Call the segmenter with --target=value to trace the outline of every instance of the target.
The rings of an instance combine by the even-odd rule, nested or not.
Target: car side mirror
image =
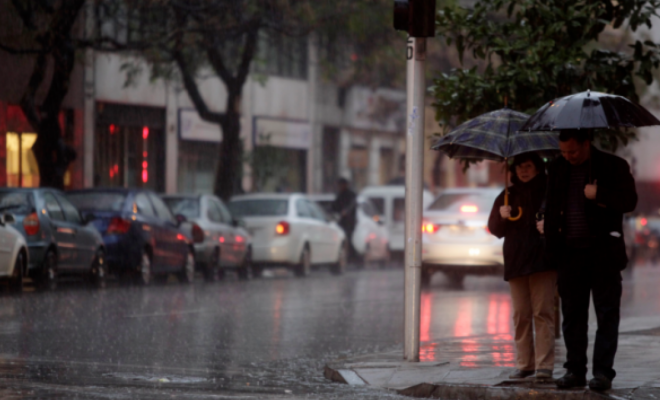
[[[2,216],[2,224],[14,224],[16,221],[14,215],[10,213],[7,213]]]
[[[175,217],[177,226],[179,226],[184,223],[187,222],[187,218],[183,215],[181,214],[177,214]]]
[[[94,214],[90,213],[86,213],[83,218],[82,221],[84,225],[86,225],[90,223],[96,219],[96,217]]]

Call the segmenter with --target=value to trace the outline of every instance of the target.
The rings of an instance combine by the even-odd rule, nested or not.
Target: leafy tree
[[[652,18],[658,16],[657,11],[660,1],[651,0],[478,0],[472,8],[451,6],[443,8],[436,16],[437,35],[449,46],[455,46],[465,67],[438,76],[430,90],[435,99],[436,119],[444,126],[462,122],[483,113],[501,108],[507,103],[511,108],[531,113],[549,100],[589,89],[621,95],[638,103],[637,85],[650,85],[654,79],[653,72],[660,64],[659,46],[653,42],[637,40],[628,46],[628,51],[621,51],[603,44],[605,34],[613,34],[627,41],[627,29],[634,31],[641,27],[651,27]],[[635,136],[634,132],[602,131],[597,133],[603,147],[614,149],[621,143],[625,144]]]
[[[68,92],[72,73],[75,64],[78,35],[80,28],[76,23],[86,0],[62,0],[58,1],[38,0],[13,0],[0,3],[0,12],[6,13],[4,17],[12,20],[13,29],[5,25],[0,39],[0,51],[6,52],[15,57],[28,58],[32,60],[32,71],[20,103],[23,113],[38,135],[32,149],[39,168],[41,186],[63,188],[65,184],[63,178],[69,164],[76,156],[75,151],[63,142],[59,116],[63,101]],[[37,93],[45,84],[48,89],[43,101],[38,102]]]

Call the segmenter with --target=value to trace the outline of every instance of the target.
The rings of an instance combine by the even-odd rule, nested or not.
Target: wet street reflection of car
[[[336,223],[332,221],[317,204],[301,194],[254,194],[233,197],[228,206],[234,218],[243,219],[252,239],[253,274],[259,276],[263,268],[287,266],[299,277],[309,275],[312,267],[327,265],[335,275],[344,272],[347,260],[347,250],[344,232]]]
[[[187,221],[180,226],[193,238],[197,266],[203,273],[206,281],[215,281],[223,277],[225,269],[236,270],[240,279],[249,279],[251,270],[251,238],[245,229],[239,225],[239,221],[233,218],[229,211],[221,200],[215,196],[209,195],[169,195],[162,197],[174,214],[184,216]]]
[[[154,280],[165,281],[170,273],[175,273],[182,283],[192,283],[195,275],[195,262],[192,241],[182,229],[164,201],[154,193],[146,190],[132,189],[89,189],[69,192],[68,197],[87,217],[93,219],[93,224],[103,236],[107,251],[107,261],[111,272],[126,280],[131,279],[142,285],[148,285]]]
[[[96,229],[83,218],[76,207],[70,203],[62,193],[54,189],[8,189],[0,189],[0,209],[6,213],[12,213],[15,219],[14,228],[21,232],[26,240],[29,252],[29,268],[28,273],[39,289],[54,289],[57,284],[58,275],[77,275],[86,277],[97,286],[104,286],[107,273],[105,262],[105,250],[103,241]]]
[[[503,254],[502,249],[503,241],[490,234],[487,227],[488,218],[495,199],[501,190],[497,189],[473,188],[475,189],[447,189],[424,211],[423,218],[422,283],[428,285],[434,272],[442,271],[453,284],[460,285],[466,275],[501,274],[503,269]]]
[[[27,244],[22,234],[11,225],[15,223],[14,214],[8,213],[1,215],[3,206],[0,206],[0,279],[5,280],[10,291],[18,293],[22,291],[23,285],[23,276],[27,274],[28,256]],[[13,208],[11,206],[6,208]]]
[[[387,264],[390,258],[389,239],[389,235],[384,223],[380,218],[380,214],[374,205],[367,199],[363,196],[357,196],[357,223],[351,241],[355,251],[362,261],[358,266],[363,266],[370,262],[379,262],[383,265]],[[333,215],[332,204],[336,195],[332,194],[320,194],[307,196],[312,200],[319,204],[329,215]]]

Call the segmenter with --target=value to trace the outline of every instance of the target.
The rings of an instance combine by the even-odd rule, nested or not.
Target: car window
[[[324,222],[328,220],[327,216],[320,206],[315,203],[310,201],[306,201],[307,204],[311,213],[312,217],[313,218]]]
[[[284,216],[288,214],[288,200],[272,199],[252,199],[248,200],[237,200],[231,201],[228,205],[230,212],[235,218],[239,218],[257,216]]]
[[[393,221],[399,222],[403,222],[405,218],[405,198],[401,197],[397,198],[393,198],[393,215],[392,217]]]
[[[137,207],[137,212],[142,215],[150,217],[154,217],[156,216],[155,212],[151,203],[147,197],[144,193],[138,193],[135,197],[135,204]]]
[[[298,217],[305,218],[312,218],[312,213],[308,206],[308,202],[302,199],[298,199],[296,202],[296,212]]]
[[[31,213],[34,207],[34,198],[32,193],[22,192],[10,192],[0,192],[0,212],[10,212],[16,214],[22,215]]]
[[[174,222],[175,220],[170,210],[164,202],[160,198],[153,194],[149,194],[150,199],[158,216],[170,222]]]
[[[213,221],[211,222],[221,223],[223,222],[222,217],[221,211],[217,205],[213,200],[209,199],[207,203],[208,205],[207,215],[209,220]]]
[[[171,211],[174,215],[181,215],[189,219],[194,219],[199,218],[200,214],[200,197],[167,197],[162,199],[169,207]]]
[[[65,220],[63,211],[61,207],[52,193],[46,192],[43,196],[45,204],[45,207],[51,219],[58,221],[63,221]]]
[[[56,197],[63,211],[65,217],[67,221],[76,224],[80,224],[82,220],[79,212],[74,205],[70,203],[67,199],[60,195],[56,194]]]
[[[214,199],[213,202],[217,208],[218,208],[222,218],[222,220],[228,224],[231,224],[233,220],[231,213],[227,208],[221,201],[217,200]]]
[[[118,192],[95,191],[93,192],[76,192],[67,194],[67,198],[77,209],[85,211],[122,211],[127,194]]]
[[[333,212],[332,206],[333,206],[334,201],[332,200],[317,200],[316,203],[321,206],[326,213],[332,214]]]
[[[376,210],[379,215],[385,215],[385,203],[384,198],[380,197],[369,197],[368,200],[372,203]]]
[[[494,193],[448,193],[440,195],[428,208],[428,210],[451,212],[468,212],[472,213],[481,212],[489,213],[498,193],[492,192]]]
[[[371,218],[375,217],[379,215],[378,211],[372,203],[371,201],[367,200],[360,203],[359,206],[362,211],[366,215]]]

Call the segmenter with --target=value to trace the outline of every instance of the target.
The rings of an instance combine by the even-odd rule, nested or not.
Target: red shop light
[[[114,124],[110,124],[109,127],[109,132],[111,135],[115,133],[116,127]]]
[[[143,183],[147,183],[148,181],[148,174],[147,170],[143,170],[142,173],[142,179]]]
[[[148,167],[148,165],[147,161],[143,161],[142,166],[142,167],[145,171]]]
[[[147,139],[149,135],[149,128],[145,126],[146,127],[143,127],[142,133],[143,139]]]

